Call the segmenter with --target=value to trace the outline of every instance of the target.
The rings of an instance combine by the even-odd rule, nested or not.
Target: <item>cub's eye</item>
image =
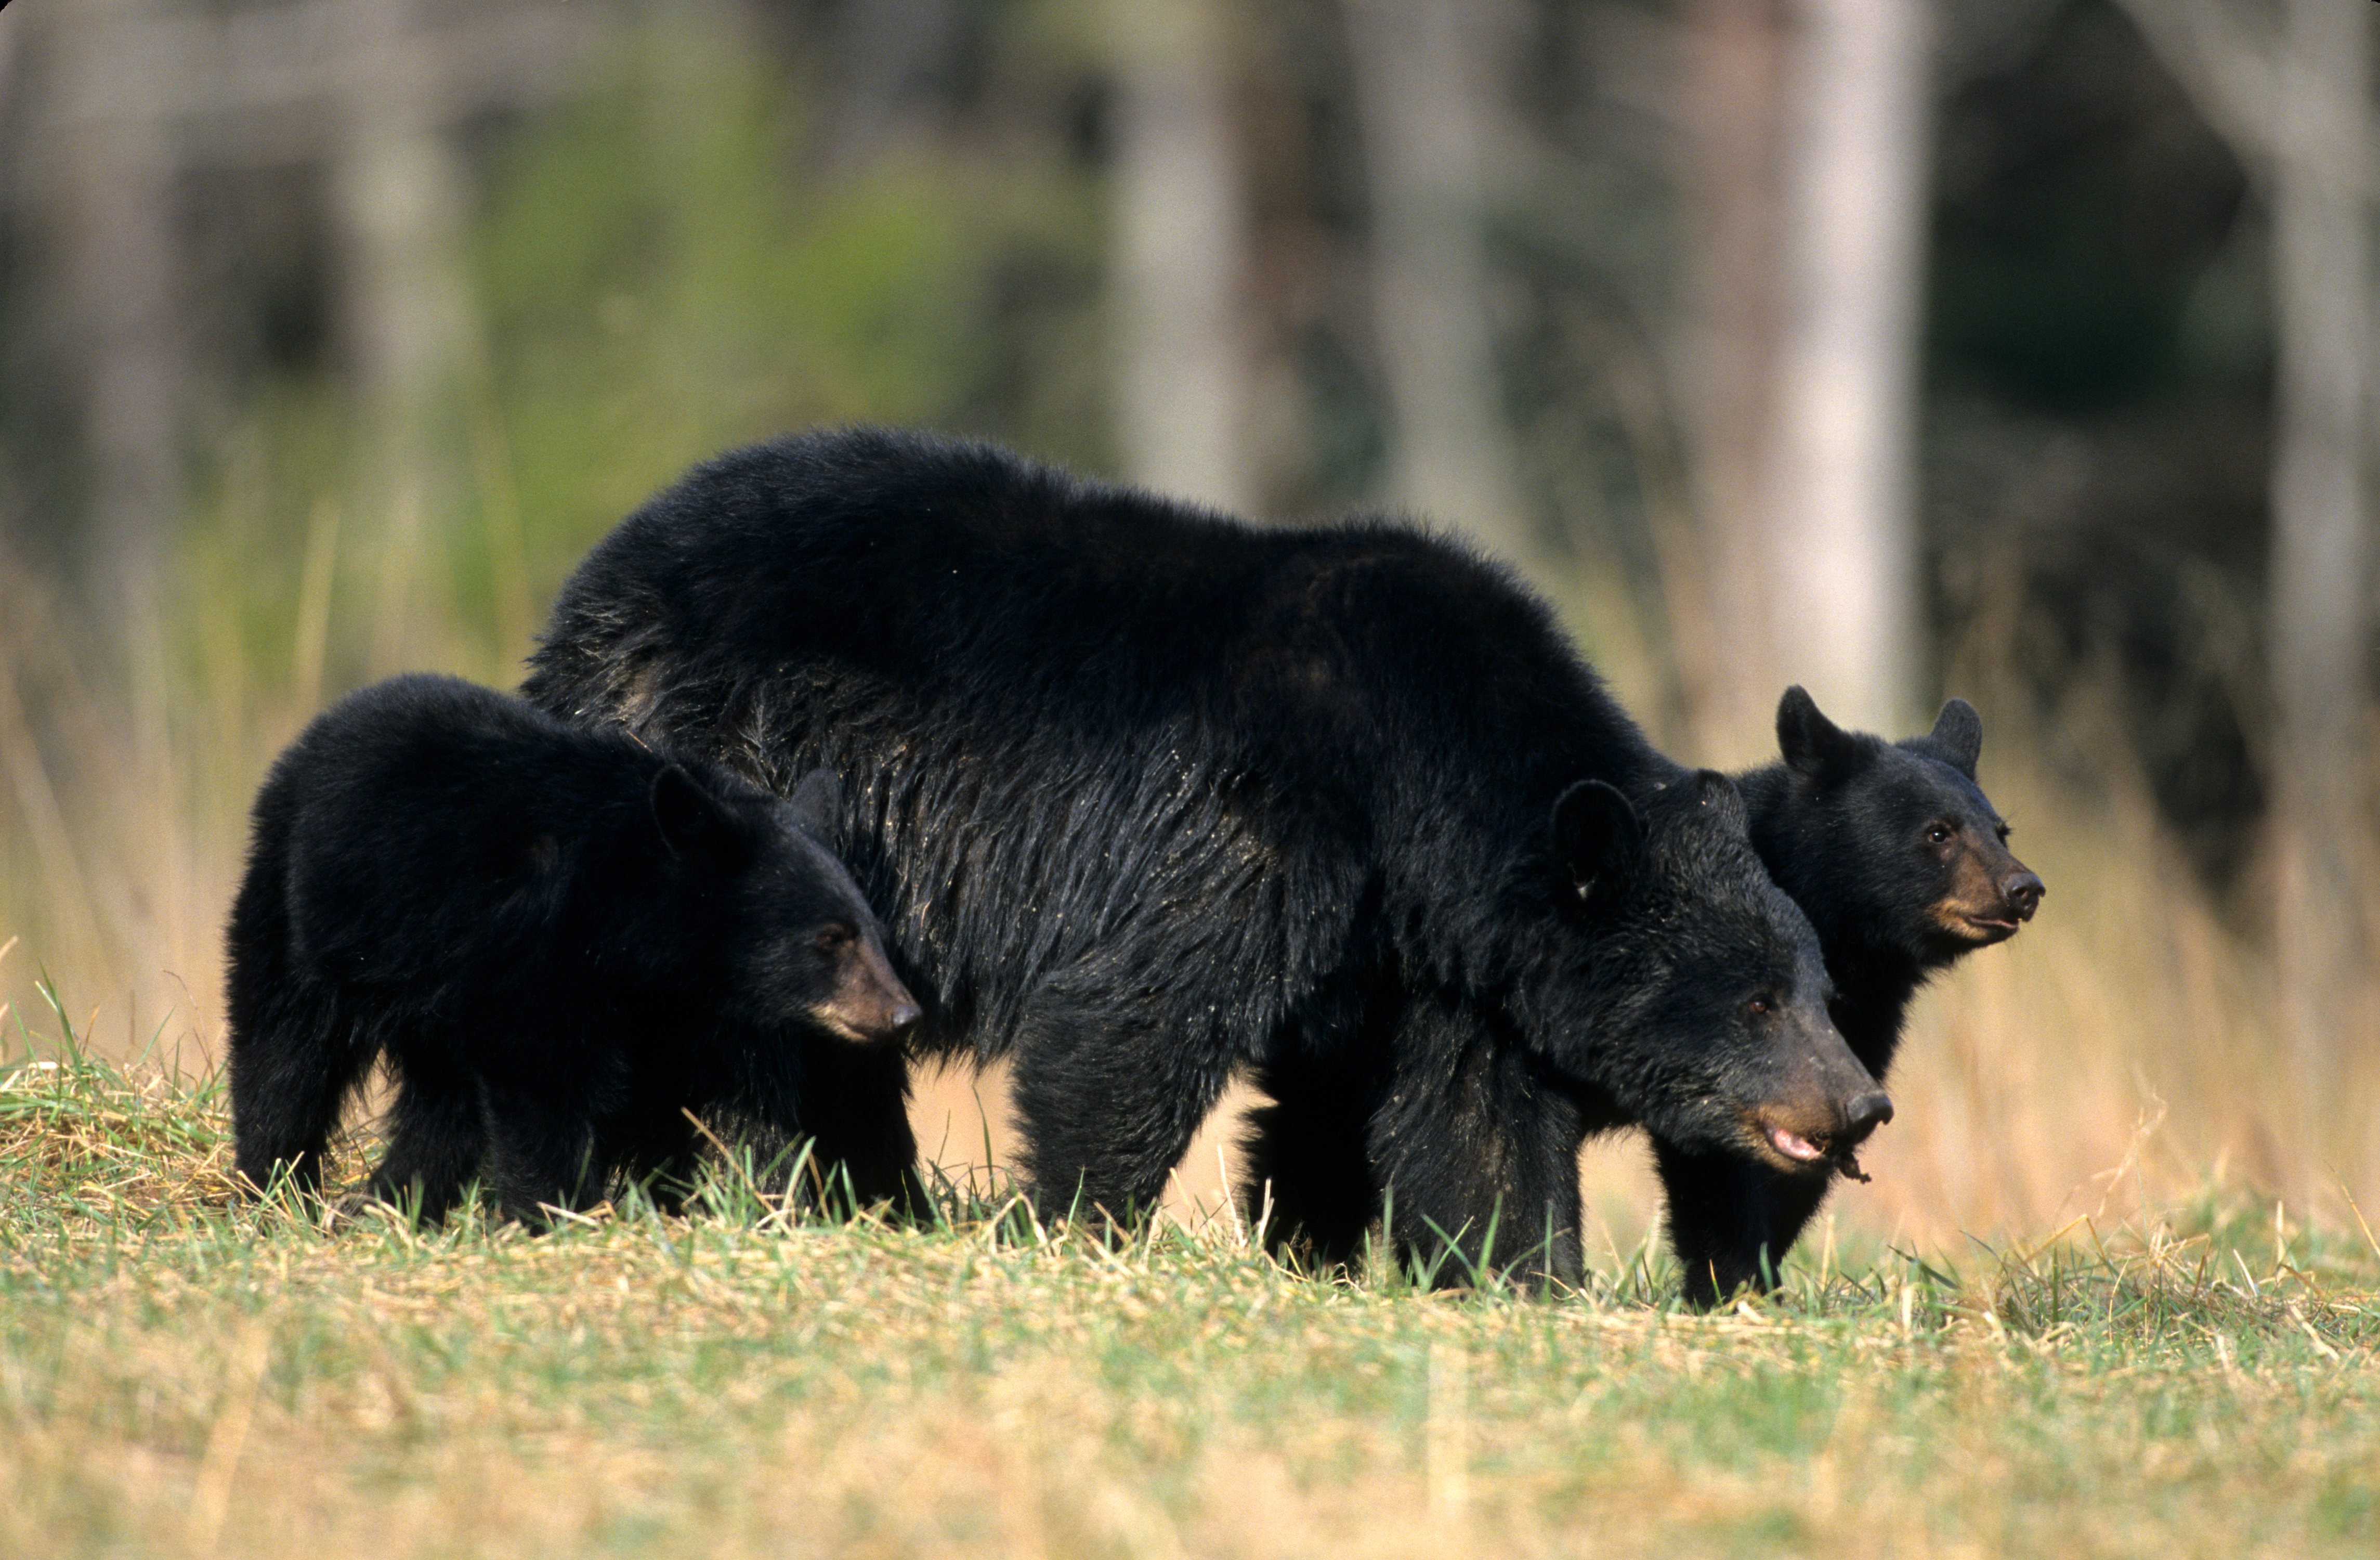
[[[1767,1016],[1775,1010],[1776,1005],[1774,998],[1767,993],[1753,995],[1746,1003],[1745,1009],[1750,1016],[1756,1018]]]
[[[822,928],[814,935],[813,944],[818,950],[824,953],[837,952],[853,941],[856,934],[852,928],[837,924]]]
[[[1944,823],[1936,823],[1929,826],[1925,834],[1926,842],[1930,845],[1938,846],[1947,844],[1954,837],[1955,830],[1950,824]]]

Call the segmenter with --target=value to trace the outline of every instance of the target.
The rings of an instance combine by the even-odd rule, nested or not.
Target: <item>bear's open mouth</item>
[[[1758,1124],[1770,1148],[1784,1159],[1805,1164],[1828,1164],[1846,1177],[1865,1183],[1873,1178],[1863,1171],[1852,1146],[1806,1137],[1779,1124],[1765,1121]]]

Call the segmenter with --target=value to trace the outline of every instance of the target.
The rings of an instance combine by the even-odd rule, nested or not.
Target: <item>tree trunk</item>
[[[1501,7],[1440,0],[1347,0],[1346,23],[1371,201],[1375,334],[1390,401],[1396,498],[1436,522],[1463,527],[1493,552],[1511,559],[1527,559],[1537,552],[1498,383],[1480,222],[1490,177],[1489,80],[1504,33]]]
[[[1898,733],[1910,719],[1920,644],[1915,628],[1914,451],[1917,420],[1919,319],[1928,150],[1931,24],[1927,0],[1804,0],[1792,66],[1783,230],[1783,293],[1776,365],[1775,431],[1765,476],[1774,587],[1769,621],[1774,664],[1844,724]]]
[[[1678,178],[1687,209],[1690,265],[1681,371],[1700,536],[1668,538],[1663,570],[1699,576],[1670,591],[1671,630],[1682,690],[1698,744],[1707,755],[1747,755],[1764,746],[1780,684],[1770,639],[1764,476],[1769,451],[1777,343],[1779,144],[1786,30],[1777,0],[1693,0],[1684,16],[1686,156]]]
[[[2298,1077],[2312,1081],[2336,1077],[2343,1047],[2367,1038],[2370,942],[2360,900],[2373,833],[2369,703],[2362,668],[2369,631],[2366,457],[2372,445],[2373,260],[2369,229],[2374,159],[2369,140],[2373,10],[2336,0],[2288,0],[2280,33],[2273,183],[2278,347],[2277,450],[2272,477],[2271,642],[2277,724],[2274,768],[2277,955],[2284,1024]]]
[[[339,0],[348,72],[343,84],[334,181],[344,266],[341,297],[364,434],[370,441],[367,504],[378,510],[381,549],[370,652],[373,671],[387,673],[419,662],[426,603],[416,599],[431,530],[454,502],[451,476],[440,453],[441,420],[455,400],[472,328],[462,258],[463,177],[441,132],[442,104],[432,60],[417,35],[421,0]]]
[[[1702,536],[1687,560],[1701,569],[1707,620],[1674,623],[1682,687],[1705,753],[1735,762],[1769,745],[1781,688],[1802,681],[1837,719],[1869,728],[1898,729],[1908,720],[1919,651],[1913,477],[1931,31],[1925,0],[1696,0],[1685,18],[1688,101],[1695,134],[1686,169],[1694,266],[1683,354]]]
[[[111,67],[127,53],[126,38],[154,8],[149,0],[95,0],[60,12],[54,25],[66,98],[59,173],[63,210],[65,283],[75,355],[85,366],[87,442],[94,473],[91,517],[91,568],[102,621],[124,642],[140,646],[157,631],[164,547],[177,519],[183,484],[178,447],[185,347],[174,299],[173,155],[164,127],[145,103],[125,100],[112,90]],[[140,665],[136,681],[152,670]]]
[[[1122,466],[1128,479],[1158,492],[1245,513],[1255,498],[1242,422],[1250,401],[1242,305],[1248,220],[1232,127],[1227,40],[1218,0],[1123,0],[1110,11],[1119,91],[1113,268],[1119,347],[1117,420]]]

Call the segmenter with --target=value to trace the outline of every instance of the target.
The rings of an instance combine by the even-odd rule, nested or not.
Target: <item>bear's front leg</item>
[[[1682,1149],[1656,1138],[1656,1161],[1667,1199],[1670,1234],[1683,1273],[1684,1295],[1690,1304],[1706,1309],[1748,1287],[1762,1294],[1773,1290],[1784,1257],[1824,1199],[1833,1178],[1830,1170],[1789,1174],[1727,1151]]]
[[[480,1170],[486,1146],[486,1130],[477,1085],[468,1078],[418,1057],[399,1063],[398,1091],[391,1115],[388,1148],[369,1178],[366,1192],[373,1200],[408,1210],[417,1220],[434,1225],[462,1199],[469,1182]]]
[[[1441,1286],[1471,1283],[1495,1271],[1540,1287],[1549,1282],[1576,1286],[1585,1277],[1577,1157],[1586,1131],[1585,1111],[1569,1089],[1536,1066],[1517,1045],[1499,1039],[1490,1022],[1465,1012],[1418,1006],[1402,1021],[1396,1045],[1396,1072],[1371,1127],[1370,1160],[1389,1202],[1390,1236],[1402,1260],[1419,1259]]]
[[[584,1092],[557,1081],[552,1088],[507,1084],[488,1079],[481,1083],[480,1103],[488,1149],[484,1164],[486,1184],[505,1212],[531,1225],[546,1223],[545,1208],[582,1209],[601,1200],[615,1164]]]
[[[1228,1080],[1231,1055],[1221,1037],[1186,1033],[1154,997],[1140,1000],[1053,981],[1028,998],[1016,1043],[1014,1104],[1025,1133],[1028,1194],[1043,1218],[1098,1211],[1118,1224],[1145,1218],[1158,1207],[1170,1176]]]
[[[830,1208],[885,1208],[896,1217],[917,1222],[931,1217],[932,1200],[917,1168],[917,1148],[907,1111],[909,1093],[908,1062],[900,1044],[888,1042],[858,1046],[835,1035],[804,1036],[799,1100],[771,1110],[772,1125],[791,1135],[808,1134],[813,1142],[810,1161]]]

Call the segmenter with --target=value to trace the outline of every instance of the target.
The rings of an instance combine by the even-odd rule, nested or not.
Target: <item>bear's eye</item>
[[[1768,1016],[1776,1009],[1775,998],[1766,993],[1753,995],[1745,1004],[1745,1010],[1751,1016],[1756,1018]]]
[[[815,935],[813,941],[815,947],[822,953],[835,953],[853,940],[855,933],[852,928],[837,924],[822,928]]]
[[[1938,822],[1930,825],[1925,836],[1928,844],[1937,847],[1949,843],[1954,835],[1955,830],[1950,824]]]

